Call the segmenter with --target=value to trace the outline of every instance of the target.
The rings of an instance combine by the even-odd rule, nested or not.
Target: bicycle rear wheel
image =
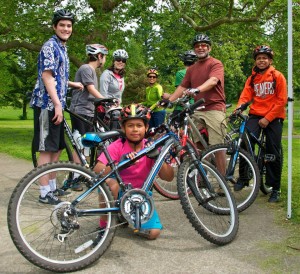
[[[155,190],[160,194],[165,197],[170,199],[175,200],[179,199],[179,195],[177,189],[177,179],[178,165],[174,158],[174,160],[171,163],[172,167],[174,171],[174,179],[171,181],[172,182],[163,180],[157,176],[153,185]]]
[[[259,164],[263,166],[260,166],[261,181],[260,188],[260,190],[266,195],[267,195],[272,192],[272,186],[270,186],[266,185],[266,168],[264,163],[261,163]],[[283,156],[283,148],[281,144],[280,151],[280,164],[281,172],[279,173],[282,173],[284,157]]]
[[[229,243],[235,238],[239,226],[238,213],[234,199],[229,189],[221,175],[218,172],[212,165],[206,162],[202,162],[202,167],[205,172],[200,172],[195,164],[192,163],[191,159],[187,157],[180,166],[178,172],[178,178],[177,185],[182,207],[187,217],[194,228],[202,237],[211,242],[218,245],[224,245]],[[205,176],[209,182],[210,186],[209,188],[204,182],[203,176]]]
[[[65,181],[70,177],[70,173],[79,173],[82,183],[87,191],[91,178],[95,177],[95,173],[84,167],[73,163],[65,162],[59,162],[57,163],[52,163],[41,166],[28,173],[18,184],[14,190],[9,202],[8,211],[8,226],[11,237],[15,245],[22,255],[32,263],[44,269],[56,272],[67,272],[79,270],[89,265],[98,259],[107,249],[111,243],[115,234],[116,222],[116,214],[108,213],[104,214],[108,220],[107,228],[102,231],[101,237],[99,237],[99,223],[100,213],[86,214],[81,210],[95,209],[99,208],[100,201],[99,195],[101,192],[101,207],[109,209],[114,206],[113,198],[108,186],[104,183],[92,192],[81,198],[75,205],[71,202],[78,196],[76,192],[70,192],[68,196],[59,197],[62,202],[57,205],[50,205],[39,202],[39,182],[42,177],[55,173],[58,187],[62,187]]]
[[[248,152],[240,148],[233,175],[230,179],[226,177],[229,186],[235,199],[237,206],[238,211],[241,212],[248,208],[255,200],[258,195],[260,186],[260,173],[257,164]],[[231,148],[230,144],[217,144],[219,145],[214,145],[203,151],[201,155],[202,159],[210,162],[215,164],[215,153],[223,151],[226,155],[226,169],[227,171],[230,161],[232,154],[233,156],[234,150],[231,154]],[[244,187],[238,191],[234,191],[234,184],[242,177],[245,182],[247,182]],[[241,161],[243,164],[243,170],[241,173],[240,166]]]
[[[63,150],[61,157],[66,159],[65,160],[69,161],[73,161],[73,158],[72,151],[69,144],[66,141],[66,146],[65,150]],[[34,142],[34,138],[32,141],[31,150],[31,155],[34,168],[38,166],[38,162],[39,152],[35,150]]]

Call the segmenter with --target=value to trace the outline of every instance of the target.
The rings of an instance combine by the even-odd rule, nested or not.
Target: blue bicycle
[[[116,131],[86,134],[82,141],[87,146],[97,146],[106,155],[111,171],[108,175],[98,174],[83,166],[69,162],[50,163],[32,170],[17,185],[10,199],[8,209],[8,226],[11,237],[15,245],[22,255],[32,263],[42,268],[57,272],[65,272],[76,271],[84,268],[100,258],[110,245],[114,237],[117,228],[125,223],[129,224],[135,231],[139,231],[142,224],[148,221],[152,216],[154,209],[153,197],[150,193],[155,179],[166,157],[170,153],[182,155],[182,163],[179,169],[177,182],[182,206],[186,215],[199,234],[210,242],[219,245],[224,245],[231,242],[236,236],[239,224],[236,204],[223,178],[213,166],[206,162],[201,162],[197,151],[189,142],[183,147],[177,135],[170,130],[167,125],[163,125],[155,130],[160,131],[160,137],[150,146],[137,153],[135,159],[125,159],[116,164],[111,158],[107,150],[106,139],[117,137],[120,133]],[[80,173],[80,180],[85,189],[80,193],[71,191],[69,195],[61,197],[62,202],[55,206],[42,204],[38,202],[40,178],[50,173],[55,173],[58,186],[62,186],[71,173]],[[137,160],[156,150],[160,147],[160,153],[151,171],[143,185],[142,189],[135,189],[122,181],[119,172],[132,164]],[[116,177],[122,193],[118,199],[114,200],[110,190],[104,180],[112,176]],[[100,216],[104,216],[107,220],[107,227],[100,232],[99,225]],[[198,102],[182,111],[188,114],[193,112],[202,102]]]

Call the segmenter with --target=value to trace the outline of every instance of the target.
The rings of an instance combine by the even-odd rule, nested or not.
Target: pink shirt
[[[133,188],[140,188],[143,186],[144,182],[149,174],[151,169],[154,164],[155,160],[151,159],[146,156],[141,158],[131,166],[125,169],[120,172],[121,177],[125,184],[131,183]],[[119,162],[123,155],[133,151],[129,144],[127,140],[123,143],[121,138],[111,143],[108,147],[108,151],[114,161]],[[108,162],[103,152],[97,159],[106,165]],[[145,138],[143,144],[143,148],[147,140]]]

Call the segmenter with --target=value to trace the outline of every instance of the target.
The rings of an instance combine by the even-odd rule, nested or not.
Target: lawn
[[[33,133],[32,109],[28,109],[28,120],[18,120],[22,113],[21,109],[14,109],[9,107],[5,107],[0,109],[0,139],[1,141],[0,152],[9,154],[17,158],[23,158],[21,159],[31,160],[31,144]],[[293,147],[292,162],[293,162],[292,169],[293,194],[292,201],[292,220],[297,223],[300,223],[300,194],[299,190],[300,174],[299,162],[300,146],[300,114],[300,105],[298,100],[295,104],[294,112],[295,110],[294,120],[293,135],[298,135],[298,138],[294,138],[292,146]],[[282,202],[278,205],[286,208],[288,176],[287,172],[288,160],[288,142],[287,138],[288,124],[287,119],[284,124],[283,138],[284,160],[282,179]],[[231,109],[227,110],[230,114]],[[64,156],[62,160],[66,160]]]

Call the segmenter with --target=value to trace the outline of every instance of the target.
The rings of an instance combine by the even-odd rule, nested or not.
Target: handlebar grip
[[[245,103],[240,106],[239,109],[242,111],[246,110],[248,107],[252,102],[253,101],[249,101]]]
[[[193,111],[197,108],[206,101],[204,100],[206,99],[202,98],[200,99],[194,103],[194,104],[190,106],[190,110]]]

